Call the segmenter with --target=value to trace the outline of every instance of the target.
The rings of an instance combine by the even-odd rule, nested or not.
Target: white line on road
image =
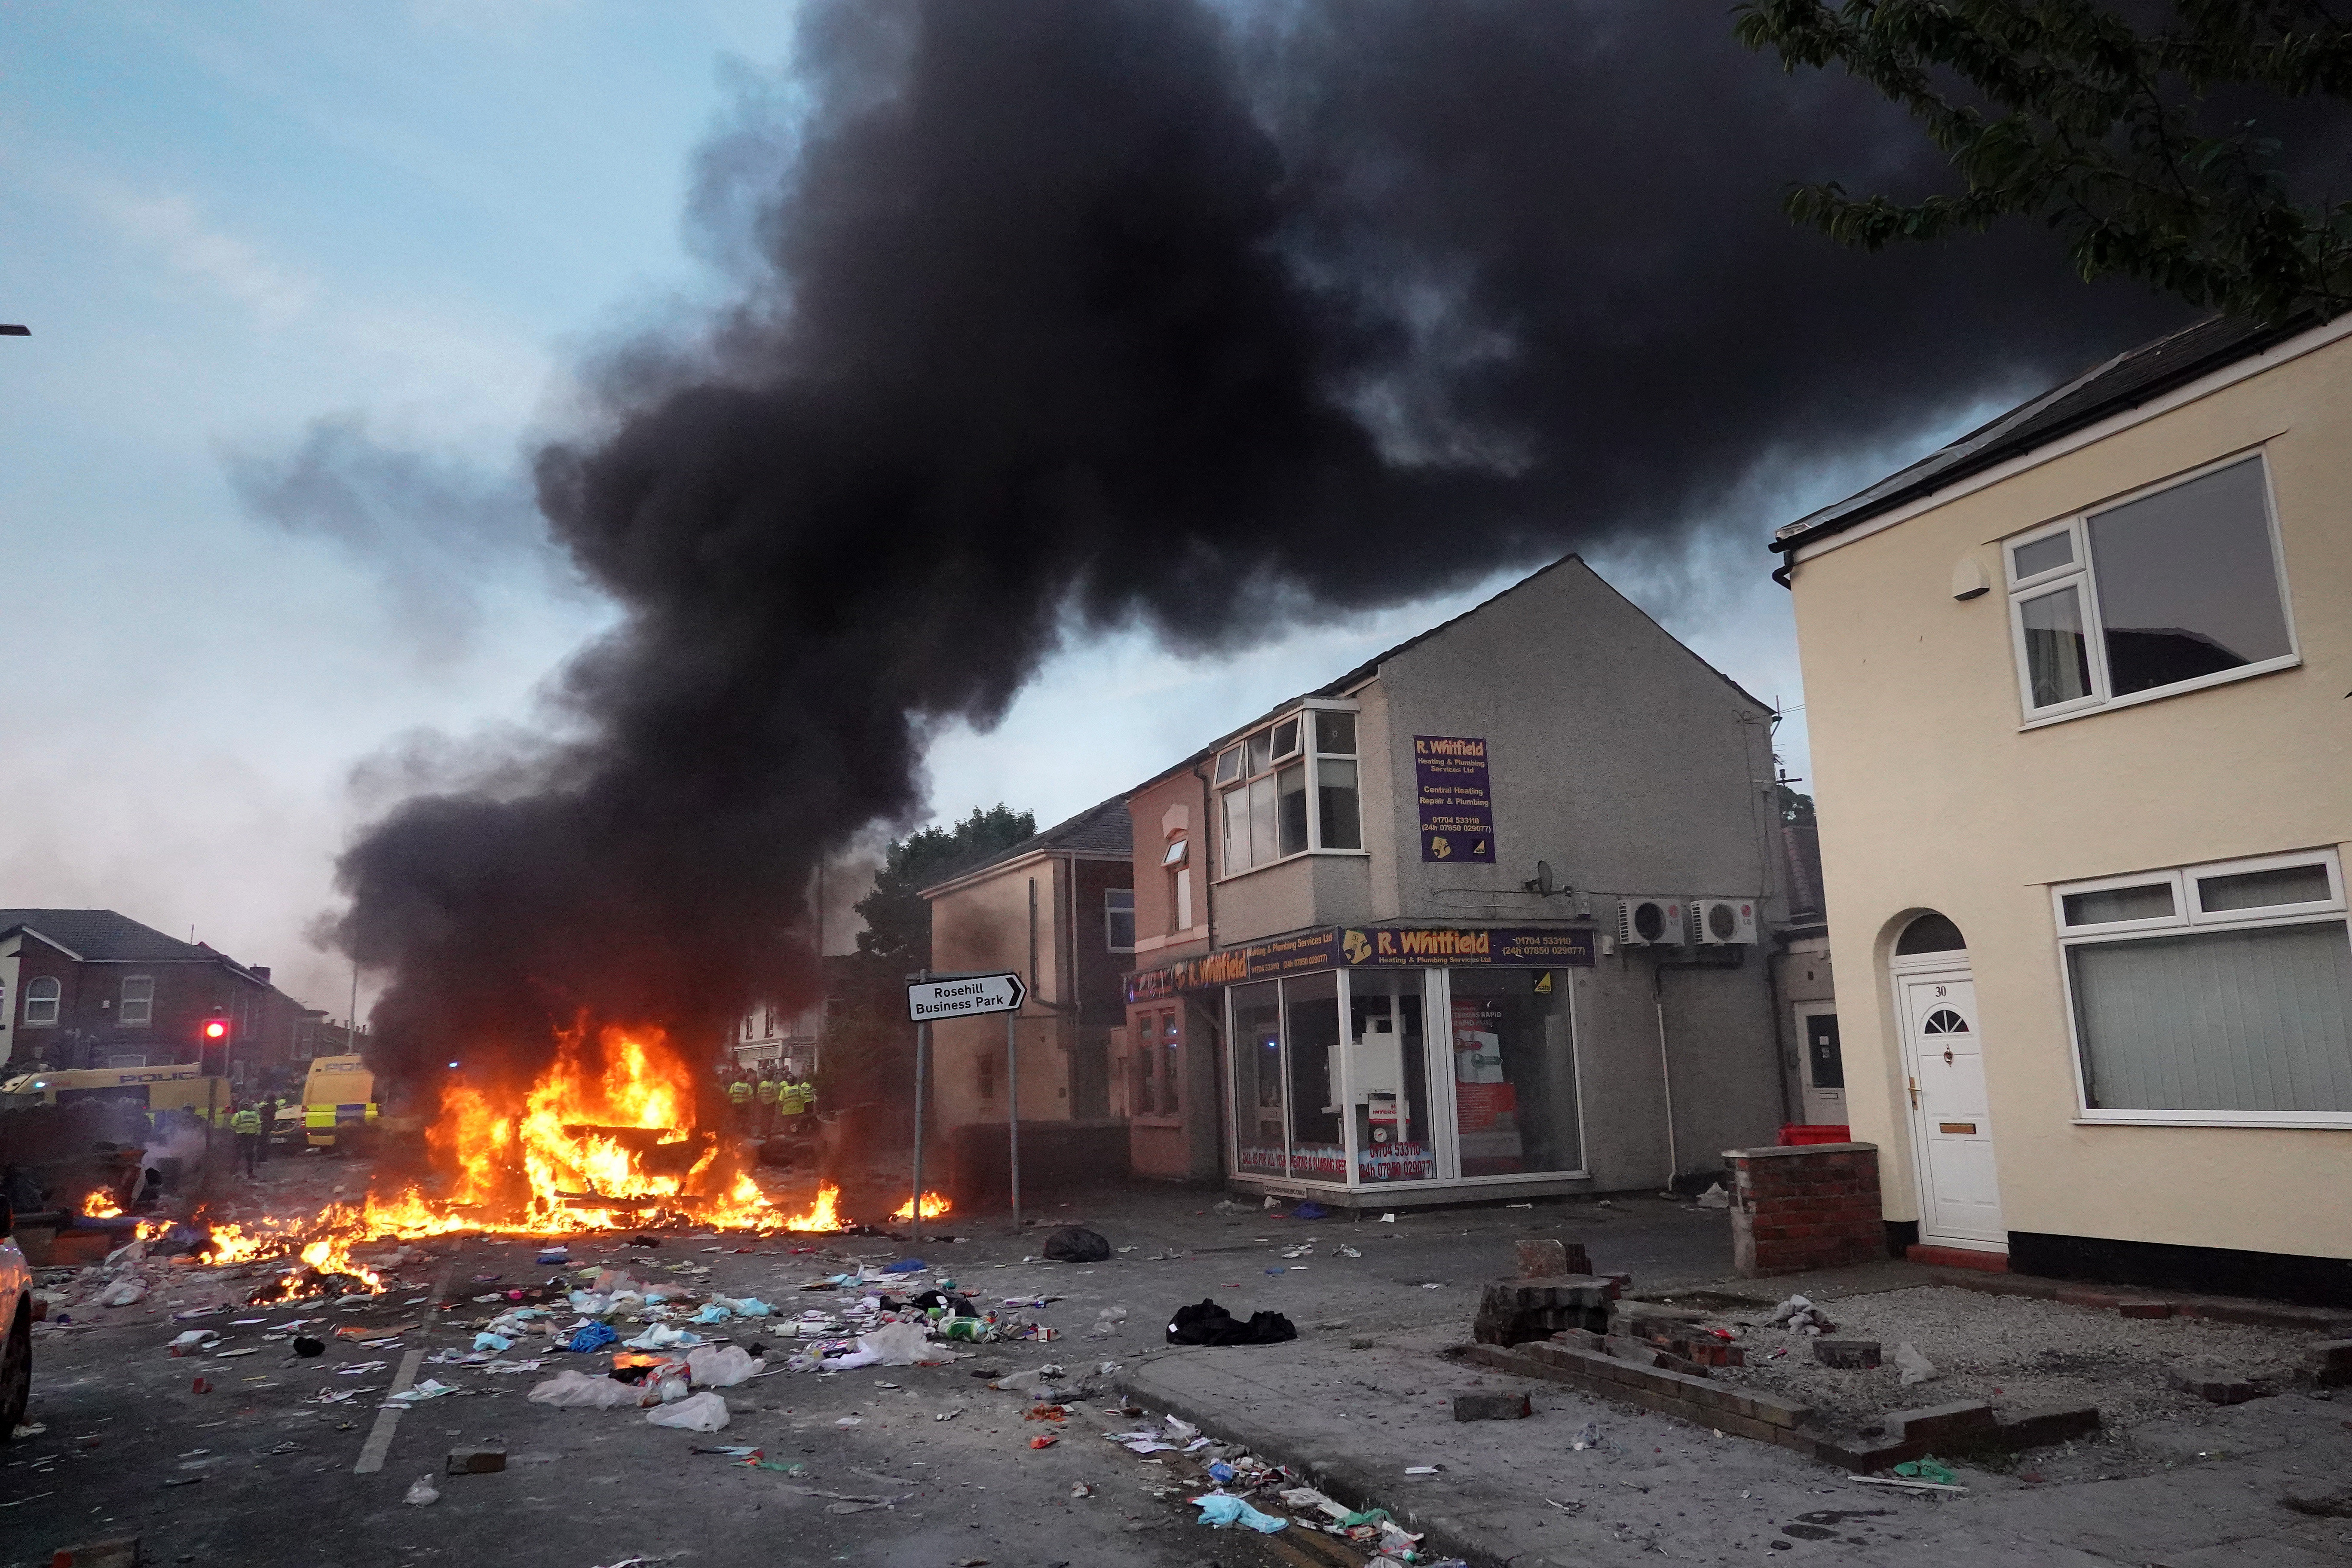
[[[355,1468],[355,1474],[369,1474],[382,1470],[404,1407],[388,1404],[380,1410],[375,1423],[362,1448]],[[397,1395],[411,1387],[424,1354],[422,1347],[409,1350],[404,1357],[397,1374],[387,1396]]]
[[[361,1451],[354,1473],[363,1475],[382,1470],[404,1406],[388,1404],[380,1410],[374,1425]],[[424,1348],[420,1346],[406,1351],[386,1398],[404,1393],[412,1386],[423,1359]],[[446,1296],[457,1260],[455,1244],[448,1260],[435,1280],[424,1332],[430,1332],[431,1312],[437,1311]]]

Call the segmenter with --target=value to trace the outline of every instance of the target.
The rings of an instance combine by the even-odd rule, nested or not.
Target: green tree
[[[1841,241],[1869,249],[1988,226],[2003,216],[2035,217],[2061,233],[2083,278],[2126,275],[2194,303],[2270,322],[2352,307],[2352,202],[2299,199],[2284,173],[2282,142],[2252,120],[2231,120],[2221,105],[2314,99],[2352,100],[2352,32],[2324,0],[2184,0],[2139,9],[2141,26],[2098,0],[1750,0],[1736,8],[1738,37],[1748,47],[1777,51],[1786,69],[1839,65],[1914,114],[1963,180],[1965,191],[1908,202],[1883,195],[1853,196],[1834,182],[1796,187],[1787,210]]]
[[[1792,790],[1786,782],[1776,783],[1776,794],[1780,820],[1788,826],[1811,826],[1816,825],[1815,806],[1811,795]]]
[[[858,937],[858,950],[837,973],[843,1005],[827,1023],[824,1081],[820,1084],[820,1100],[835,1104],[876,1100],[897,1103],[907,1099],[911,1084],[913,1030],[906,1016],[904,976],[929,966],[931,955],[929,910],[920,891],[987,860],[1036,833],[1034,814],[997,805],[947,827],[929,826],[889,844],[873,889],[855,906],[866,926]]]
[[[1001,803],[985,810],[976,807],[967,818],[948,827],[929,826],[889,844],[873,890],[855,906],[866,927],[858,936],[859,952],[905,973],[929,967],[931,954],[929,912],[920,891],[979,864],[1037,833],[1033,812],[1013,810]]]

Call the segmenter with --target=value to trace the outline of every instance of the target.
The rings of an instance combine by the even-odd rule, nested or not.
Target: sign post
[[[1009,1107],[1008,1135],[1009,1182],[1012,1218],[1015,1237],[1022,1233],[1019,1164],[1020,1128],[1018,1090],[1017,1013],[1009,1011],[1005,1015]]]
[[[1007,1014],[1009,1058],[1013,1043],[1013,1018],[1026,999],[1027,988],[1019,973],[1008,972],[935,976],[926,970],[910,979],[908,987],[909,1016],[918,1026],[916,1079],[916,1137],[913,1163],[914,1191],[912,1197],[913,1240],[920,1241],[922,1190],[922,1100],[930,1023],[940,1018],[977,1016],[998,1013]],[[1007,1061],[1013,1082],[1012,1164],[1013,1194],[1016,1227],[1018,1223],[1017,1121],[1017,1061]]]

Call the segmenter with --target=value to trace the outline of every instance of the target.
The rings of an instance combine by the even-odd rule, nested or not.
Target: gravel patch
[[[2189,1319],[2126,1320],[2111,1311],[1937,1286],[1823,1300],[1821,1305],[1838,1325],[1837,1337],[1879,1340],[1886,1364],[1874,1370],[1838,1370],[1813,1362],[1810,1340],[1757,1321],[1761,1312],[1726,1320],[1750,1323],[1740,1337],[1748,1365],[1717,1370],[1711,1375],[1804,1402],[1827,1416],[1860,1425],[1892,1410],[1979,1399],[2009,1412],[2053,1405],[2096,1405],[2110,1429],[2211,1406],[2165,1384],[2166,1365],[2181,1360],[2213,1360],[2257,1381],[2284,1386],[2311,1336],[2288,1331]],[[1904,1386],[1893,1363],[1895,1346],[1907,1340],[1937,1364],[1940,1375],[1924,1384]]]

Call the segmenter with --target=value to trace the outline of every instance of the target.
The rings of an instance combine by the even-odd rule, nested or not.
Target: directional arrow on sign
[[[1007,972],[908,983],[908,992],[910,1020],[921,1023],[950,1018],[1017,1012],[1025,1001],[1026,986],[1017,973]]]

